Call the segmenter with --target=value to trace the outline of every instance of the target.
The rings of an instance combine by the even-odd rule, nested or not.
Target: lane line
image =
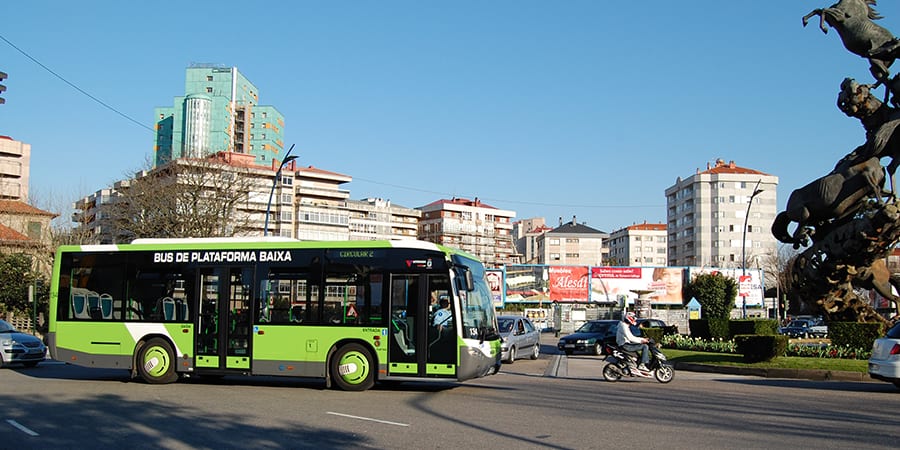
[[[404,427],[409,427],[409,424],[388,421],[371,418],[364,417],[345,414],[327,411],[326,414],[334,415],[343,417],[356,419],[375,422],[380,423],[399,426]]]
[[[6,422],[23,432],[31,436],[39,436],[39,434],[20,424],[14,420],[10,419],[7,419]]]

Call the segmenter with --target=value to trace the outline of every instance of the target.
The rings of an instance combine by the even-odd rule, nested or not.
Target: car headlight
[[[588,340],[584,339],[580,339],[576,342],[579,344],[588,344]]]
[[[15,342],[9,339],[5,340],[0,341],[0,345],[5,346],[10,346],[14,345]]]

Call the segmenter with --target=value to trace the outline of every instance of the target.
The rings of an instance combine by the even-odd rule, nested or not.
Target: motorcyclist
[[[648,376],[650,371],[646,364],[649,362],[649,347],[648,345],[649,339],[635,336],[631,330],[631,326],[637,326],[636,315],[631,311],[624,313],[622,321],[617,329],[616,338],[617,345],[628,351],[633,352],[641,351],[641,363],[636,367],[641,375]]]

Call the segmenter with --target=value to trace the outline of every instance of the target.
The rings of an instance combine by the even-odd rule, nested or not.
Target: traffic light
[[[0,82],[2,82],[7,76],[8,75],[4,72],[0,71]],[[0,94],[1,94],[6,90],[6,86],[2,84],[0,84]],[[2,97],[0,97],[0,104],[4,104],[6,100]]]

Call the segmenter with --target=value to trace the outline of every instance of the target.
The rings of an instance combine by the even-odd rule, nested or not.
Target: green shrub
[[[778,323],[775,319],[743,319],[741,320],[731,320],[729,323],[729,332],[731,336],[744,335],[777,335]]]
[[[737,353],[742,354],[744,362],[751,363],[770,360],[778,356],[783,356],[786,351],[788,340],[787,336],[765,335],[738,335],[734,337]]]
[[[884,324],[878,323],[839,322],[828,322],[828,334],[833,346],[849,348],[871,349],[875,339],[882,337],[885,331]]]
[[[710,333],[708,320],[704,319],[690,319],[689,324],[690,336],[696,339],[706,340],[710,340]]]
[[[656,342],[661,342],[664,335],[664,331],[662,328],[654,327],[649,327],[645,328],[641,328],[642,337],[646,337],[652,339]]]
[[[709,318],[709,327],[710,339],[731,340],[733,336],[730,332],[729,325],[730,320],[726,318],[725,319],[719,318]]]

